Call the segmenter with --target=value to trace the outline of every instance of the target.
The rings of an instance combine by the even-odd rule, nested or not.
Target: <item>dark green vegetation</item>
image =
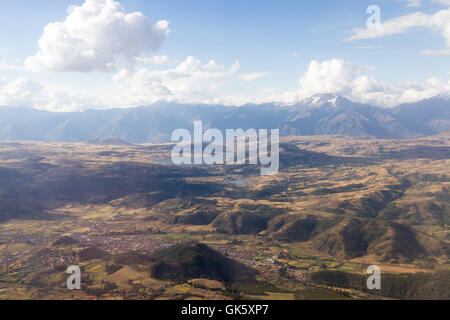
[[[420,300],[435,299],[450,300],[450,271],[441,271],[434,274],[416,273],[418,274],[402,274],[398,275],[390,274],[383,274],[382,279],[381,290],[373,291],[367,289],[366,283],[367,277],[361,275],[348,273],[339,271],[323,271],[311,273],[311,280],[316,283],[339,288],[351,288],[363,291],[377,294],[381,296],[399,299],[413,299]]]
[[[190,279],[203,278],[220,281],[227,283],[246,282],[255,283],[254,279],[256,272],[250,268],[234,261],[222,255],[203,244],[190,243],[182,245],[176,246],[156,252],[153,256],[156,261],[152,268],[151,274],[155,279],[172,280],[179,282],[184,282]]]

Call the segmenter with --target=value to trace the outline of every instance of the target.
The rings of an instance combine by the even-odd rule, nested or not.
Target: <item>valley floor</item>
[[[438,295],[431,298],[450,299],[450,135],[404,140],[362,140],[338,136],[284,138],[281,145],[281,172],[274,177],[261,177],[255,166],[174,166],[169,163],[171,145],[109,145],[12,142],[0,142],[0,299],[353,299],[415,299],[428,292]],[[158,260],[160,253],[192,244],[202,243],[226,260],[230,259],[240,265],[230,279],[207,269],[202,251],[196,259],[186,258],[189,273],[177,277],[156,275],[156,264],[168,264],[173,268],[180,268],[179,262]],[[388,287],[378,293],[364,288],[367,267],[374,264],[379,266]],[[66,268],[71,265],[80,266],[82,273],[82,290],[68,290]],[[402,295],[394,289],[405,279],[413,284]],[[250,282],[231,280],[246,276],[250,269],[256,272]]]

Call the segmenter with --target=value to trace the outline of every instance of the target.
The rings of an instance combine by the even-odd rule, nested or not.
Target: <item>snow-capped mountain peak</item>
[[[440,99],[448,101],[450,101],[450,92],[446,92],[442,93],[436,96],[435,99]]]
[[[338,95],[332,94],[318,94],[311,97],[305,99],[300,102],[299,105],[310,108],[318,108],[323,106],[336,107],[337,107],[351,103],[349,100]]]

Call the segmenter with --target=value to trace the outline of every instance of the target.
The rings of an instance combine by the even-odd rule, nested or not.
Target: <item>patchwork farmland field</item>
[[[251,166],[176,166],[169,164],[171,144],[154,145],[11,142],[0,142],[0,299],[368,299],[398,299],[431,298],[450,299],[450,229],[450,136],[445,134],[426,138],[394,140],[365,140],[340,136],[287,137],[282,140],[280,154],[281,172],[275,176],[261,177],[258,169]],[[378,293],[365,288],[366,267],[373,264],[380,265],[386,289]],[[82,270],[82,289],[71,291],[66,288],[66,268],[77,264]],[[406,289],[400,294],[397,289],[406,283]]]

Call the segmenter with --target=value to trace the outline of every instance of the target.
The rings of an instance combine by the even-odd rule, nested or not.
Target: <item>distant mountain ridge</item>
[[[132,143],[159,142],[169,142],[171,133],[176,129],[181,128],[192,130],[194,120],[203,120],[204,127],[217,128],[221,130],[242,128],[247,129],[251,128],[280,129],[281,136],[294,135],[345,135],[363,138],[408,138],[433,135],[450,130],[450,97],[440,96],[414,103],[404,104],[392,109],[385,109],[351,101],[345,98],[330,94],[313,96],[294,105],[282,106],[274,104],[246,105],[239,107],[216,105],[186,105],[174,103],[161,102],[145,107],[125,109],[92,110],[80,112],[57,113],[26,108],[8,107],[0,107],[0,140],[26,140],[68,142],[82,142],[118,139]]]
[[[117,138],[112,138],[110,139],[99,139],[92,141],[88,142],[91,144],[96,145],[101,145],[120,146],[132,146],[132,144]]]

